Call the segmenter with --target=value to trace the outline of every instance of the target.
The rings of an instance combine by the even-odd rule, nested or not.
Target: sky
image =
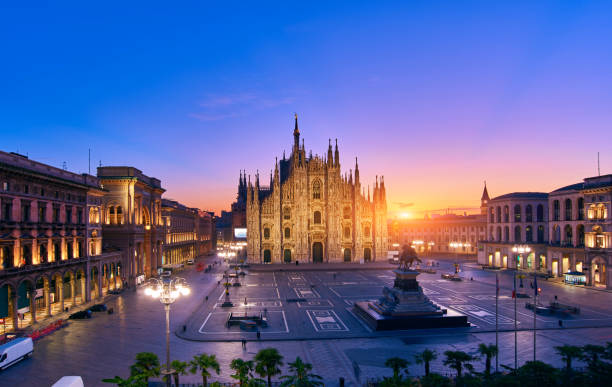
[[[0,12],[0,150],[26,154],[32,159],[80,173],[88,171],[88,152],[91,148],[92,172],[99,165],[131,165],[161,180],[167,196],[188,205],[219,213],[235,199],[240,169],[252,175],[259,169],[264,182],[281,153],[291,151],[294,112],[298,113],[301,136],[314,154],[325,154],[329,138],[338,139],[342,169],[348,171],[358,156],[362,185],[373,184],[376,175],[385,175],[389,212],[421,216],[425,210],[477,208],[485,180],[491,197],[514,191],[549,191],[597,174],[597,155],[600,151],[601,174],[612,173],[612,2],[536,1],[461,1],[187,2],[66,2],[4,3]]]

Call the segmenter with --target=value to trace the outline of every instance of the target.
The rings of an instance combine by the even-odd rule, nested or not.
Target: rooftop
[[[502,200],[507,199],[548,199],[548,193],[540,192],[513,192],[515,193],[510,193],[493,198],[492,201]]]

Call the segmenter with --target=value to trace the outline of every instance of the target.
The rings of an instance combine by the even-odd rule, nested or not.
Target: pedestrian
[[[209,297],[207,296],[205,297],[206,303],[208,301]]]
[[[556,302],[558,298],[556,294],[554,297],[554,298]]]
[[[563,327],[563,322],[564,321],[560,320],[558,322],[560,328]]]
[[[243,350],[246,350],[246,339],[242,339],[242,346]]]
[[[257,339],[260,340],[261,336],[261,334],[259,330],[257,332]]]

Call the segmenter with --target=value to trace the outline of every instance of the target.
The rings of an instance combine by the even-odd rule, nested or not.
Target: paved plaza
[[[188,280],[193,290],[191,296],[176,301],[171,310],[171,329],[177,333],[170,338],[172,359],[188,360],[200,352],[217,354],[223,372],[212,380],[232,381],[228,363],[235,357],[251,358],[260,349],[272,346],[279,349],[288,363],[298,356],[313,364],[314,372],[321,375],[328,385],[336,385],[339,377],[344,377],[349,385],[359,385],[369,378],[389,375],[391,370],[384,368],[384,361],[391,356],[402,356],[414,363],[413,354],[428,348],[441,352],[450,349],[462,350],[475,354],[478,343],[495,343],[495,273],[481,270],[471,263],[462,264],[462,275],[467,281],[453,282],[440,279],[440,273],[452,270],[452,261],[441,260],[437,274],[421,274],[418,278],[426,293],[439,304],[467,314],[473,327],[456,329],[418,330],[398,332],[371,332],[352,312],[352,302],[379,298],[383,286],[392,286],[393,274],[387,270],[349,270],[311,271],[306,267],[287,266],[282,272],[252,271],[240,279],[242,286],[230,288],[230,298],[236,305],[233,309],[222,308],[223,288],[218,283],[227,267],[218,265],[212,273],[198,273],[191,267],[181,274]],[[151,351],[163,358],[165,351],[163,306],[157,301],[145,296],[140,288],[110,299],[107,303],[116,310],[113,315],[97,314],[91,320],[73,321],[65,328],[36,342],[34,356],[0,373],[0,385],[21,386],[49,386],[63,375],[83,375],[87,386],[105,385],[101,378],[126,375],[137,352]],[[558,366],[562,365],[553,347],[564,343],[579,345],[612,341],[612,293],[569,286],[542,280],[537,283],[542,289],[541,299],[545,302],[557,296],[560,301],[581,306],[581,315],[563,318],[563,327],[559,329],[557,317],[537,315],[537,357]],[[500,276],[499,327],[500,363],[512,366],[514,361],[514,301],[511,297],[512,272],[502,272]],[[524,307],[525,299],[518,299],[518,355],[520,364],[533,358],[533,314]],[[228,328],[224,325],[229,313],[267,313],[269,326],[261,330],[261,339],[257,340],[255,332],[244,332],[238,326]],[[431,365],[434,372],[449,373],[442,364],[443,355]],[[182,381],[196,383],[201,380],[197,375],[182,376]],[[409,371],[414,374],[422,373],[421,367],[412,364]],[[531,293],[530,280],[525,278],[523,291]],[[249,339],[246,350],[240,345],[243,338]],[[480,370],[483,365],[477,362],[476,369]]]

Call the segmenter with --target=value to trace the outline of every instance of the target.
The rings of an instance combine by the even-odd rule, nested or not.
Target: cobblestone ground
[[[185,340],[173,334],[171,338],[171,359],[189,360],[193,355],[204,352],[216,354],[222,367],[221,374],[212,380],[231,381],[228,363],[235,357],[251,358],[260,348],[275,347],[284,355],[286,363],[298,356],[313,364],[315,372],[323,377],[327,385],[337,385],[339,377],[344,377],[349,385],[358,385],[371,378],[389,375],[391,371],[384,367],[384,361],[391,356],[405,357],[413,362],[414,354],[427,348],[442,352],[449,349],[463,350],[475,354],[478,343],[495,343],[490,314],[494,304],[490,296],[494,294],[495,273],[483,271],[470,264],[465,264],[462,275],[469,280],[462,283],[439,282],[439,275],[421,275],[419,279],[432,298],[450,307],[463,305],[476,327],[458,330],[409,331],[379,337],[355,321],[347,310],[348,303],[338,306],[343,299],[353,299],[376,295],[385,283],[391,280],[390,273],[378,274],[372,270],[343,272],[333,278],[333,274],[300,272],[293,280],[285,274],[275,277],[279,290],[278,299],[282,300],[302,287],[307,294],[311,281],[322,287],[318,299],[331,300],[338,317],[349,330],[341,332],[321,332],[317,336],[315,327],[322,328],[296,305],[294,310],[287,309],[287,325],[290,333],[273,341],[249,341],[245,351],[240,344],[242,333],[218,338],[214,341]],[[36,342],[34,356],[0,373],[0,386],[49,386],[63,375],[82,375],[87,386],[108,385],[101,382],[101,378],[128,375],[128,369],[137,352],[150,351],[165,357],[164,317],[163,306],[157,301],[145,296],[142,289],[125,293],[107,302],[115,311],[114,315],[96,314],[92,320],[74,321],[67,327]],[[541,281],[544,302],[557,295],[560,300],[581,305],[583,312],[581,316],[564,319],[564,328],[558,329],[557,319],[538,315],[537,358],[558,366],[562,365],[553,347],[564,344],[582,345],[588,343],[604,344],[612,339],[611,307],[612,293],[565,286],[557,283]],[[191,268],[182,273],[194,289],[190,296],[179,300],[171,307],[171,329],[181,335],[194,334],[191,327],[201,327],[222,292],[217,283],[222,277],[218,268],[214,273],[197,273]],[[520,364],[533,358],[533,331],[529,330],[532,317],[523,305],[520,310],[517,353]],[[514,365],[514,334],[508,324],[499,324],[504,330],[499,334],[500,364]],[[501,296],[511,295],[511,275],[503,272]],[[507,318],[513,314],[512,300],[503,299],[500,313]],[[442,355],[431,366],[435,372],[450,373],[442,364]],[[375,285],[367,283],[354,284],[350,276],[363,276],[362,282],[375,282],[375,277],[381,281]],[[197,375],[182,376],[182,381],[196,383],[201,380]],[[422,373],[421,367],[413,364],[409,371],[414,374]],[[441,262],[441,271],[450,270],[452,262]],[[526,292],[530,291],[529,281],[525,281]],[[188,325],[189,329],[182,333],[183,325]],[[480,369],[484,366],[477,361],[476,368]],[[261,283],[253,275],[253,283]]]

